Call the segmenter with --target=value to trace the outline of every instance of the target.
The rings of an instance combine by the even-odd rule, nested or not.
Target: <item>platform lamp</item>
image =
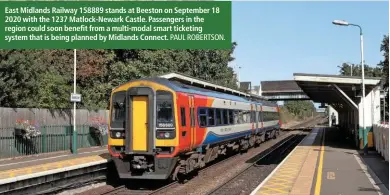
[[[368,131],[366,135],[365,116],[365,90],[364,71],[364,61],[363,42],[363,36],[362,29],[359,25],[355,24],[348,23],[347,21],[341,20],[334,20],[332,23],[336,25],[345,26],[351,26],[358,27],[360,31],[360,43],[361,59],[362,77],[362,96],[361,98],[362,102],[363,122],[362,120],[363,130],[363,140],[364,146],[363,148],[364,154],[367,154],[368,152],[367,144],[368,145],[367,137]]]

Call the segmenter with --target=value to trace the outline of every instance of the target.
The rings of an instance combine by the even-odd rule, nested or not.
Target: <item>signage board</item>
[[[71,93],[71,96],[70,101],[73,102],[81,102],[81,94],[77,94]]]

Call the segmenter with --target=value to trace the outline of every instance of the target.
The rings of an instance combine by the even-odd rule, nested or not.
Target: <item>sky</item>
[[[384,35],[389,33],[389,9],[388,2],[242,2],[232,1],[232,26],[233,40],[238,44],[234,53],[236,60],[231,63],[242,67],[239,72],[240,81],[252,81],[252,86],[259,85],[260,81],[273,80],[293,80],[293,73],[340,74],[337,66],[345,62],[359,64],[360,60],[360,43],[359,28],[350,26],[337,26],[332,24],[333,19],[341,19],[362,26],[364,37],[364,53],[365,63],[375,67],[383,58],[380,47]]]

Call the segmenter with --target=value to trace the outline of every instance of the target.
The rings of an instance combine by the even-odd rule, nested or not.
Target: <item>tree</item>
[[[108,109],[108,102],[112,88],[134,79],[155,76],[172,72],[179,72],[227,87],[236,88],[236,79],[233,79],[233,70],[228,66],[228,62],[234,60],[232,54],[237,44],[232,42],[232,48],[224,50],[157,50],[149,49],[137,50],[133,49],[127,50],[77,50],[77,92],[82,94],[83,101],[78,104],[78,108],[99,109]],[[0,50],[0,106],[12,107],[63,108],[70,108],[69,96],[73,91],[73,50]]]
[[[381,77],[382,75],[382,69],[379,67],[373,67],[366,65],[365,66],[365,76],[368,77]],[[340,66],[338,66],[339,68],[340,75],[347,76],[351,76],[351,64],[344,63]],[[361,65],[359,64],[352,64],[352,76],[361,76]]]
[[[284,108],[285,106],[287,110],[295,116],[299,118],[300,119],[302,119],[306,117],[312,116],[313,113],[317,111],[316,110],[314,104],[313,105],[312,101],[288,101],[284,103]]]
[[[382,42],[380,49],[381,52],[383,52],[384,60],[379,63],[378,66],[382,68],[383,75],[382,78],[383,88],[386,92],[386,96],[385,100],[386,102],[386,106],[385,111],[389,110],[389,88],[388,90],[389,82],[389,40],[389,35],[385,35]],[[389,121],[389,116],[387,111],[386,114],[386,121]],[[383,106],[380,107],[383,108]]]
[[[389,44],[389,35],[385,35],[380,48],[380,51],[383,52],[384,60],[379,63],[378,66],[382,68],[383,76],[382,80],[384,84],[384,88],[387,89],[388,89],[389,83]]]

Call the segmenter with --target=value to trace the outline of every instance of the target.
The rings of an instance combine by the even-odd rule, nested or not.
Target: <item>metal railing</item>
[[[380,124],[378,125],[374,125],[373,129],[374,137],[374,141],[376,150],[388,163],[389,157],[389,125]]]
[[[0,159],[22,156],[35,155],[45,153],[63,151],[70,150],[72,145],[71,141],[73,130],[73,126],[68,126],[61,125],[57,126],[41,126],[39,129],[39,135],[32,136],[28,138],[21,136],[17,129],[13,127],[7,128],[0,128]],[[83,148],[107,145],[107,133],[99,133],[99,131],[89,125],[76,125],[77,133],[77,148]]]

